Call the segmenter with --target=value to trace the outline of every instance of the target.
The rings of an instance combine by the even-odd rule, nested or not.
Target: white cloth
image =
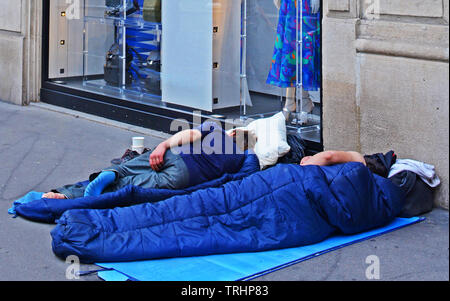
[[[258,119],[252,122],[245,127],[241,127],[236,129],[246,130],[252,132],[257,137],[257,141],[253,150],[258,158],[259,160],[261,170],[262,169],[276,164],[279,158],[283,156],[289,152],[291,148],[287,142],[287,137],[286,120],[282,112],[280,112],[271,117]],[[226,133],[229,133],[233,130],[230,130]]]
[[[286,154],[290,151],[290,147],[287,141],[286,124],[286,120],[282,112],[280,112],[271,117],[259,119],[252,122],[246,127],[256,135],[257,139],[254,149],[254,151],[259,160],[261,169],[277,164],[278,159]]]
[[[440,180],[435,171],[435,166],[422,162],[410,159],[397,159],[395,164],[391,168],[389,173],[388,178],[390,178],[399,173],[403,171],[410,171],[415,173],[426,183],[431,187],[436,187],[440,184]]]

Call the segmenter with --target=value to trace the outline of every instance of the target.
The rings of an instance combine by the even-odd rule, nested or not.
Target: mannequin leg
[[[288,122],[293,116],[291,115],[295,115],[297,107],[296,102],[296,88],[294,87],[288,87],[290,88],[286,88],[286,100],[285,105],[283,109],[283,112],[286,119]],[[300,104],[301,108],[300,112],[304,112],[309,113],[313,110],[314,106],[314,105],[309,95],[308,91],[302,90],[302,103]]]
[[[311,99],[310,95],[308,91],[302,90],[302,98],[303,102],[301,105],[301,110],[302,112],[311,113],[314,107],[314,104]]]
[[[295,97],[296,93],[296,88],[294,87],[288,87],[290,88],[286,88],[286,99],[285,104],[283,109],[283,113],[285,117],[286,121],[290,121],[290,120],[292,117],[292,112],[293,114],[296,110],[296,101]]]

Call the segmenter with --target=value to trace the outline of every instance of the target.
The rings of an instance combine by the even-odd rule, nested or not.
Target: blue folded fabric
[[[12,208],[8,209],[8,213],[12,215],[16,215],[16,207],[19,205],[29,203],[36,200],[42,199],[42,197],[44,194],[43,192],[39,192],[31,191],[23,197],[13,202]]]

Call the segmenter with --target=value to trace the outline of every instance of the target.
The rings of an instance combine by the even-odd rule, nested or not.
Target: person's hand
[[[66,196],[63,194],[51,192],[50,192],[43,194],[42,198],[53,199],[66,199]]]
[[[303,157],[300,163],[300,165],[306,165],[307,161],[311,159],[313,157],[311,156],[306,156],[304,157]]]
[[[311,0],[311,10],[312,14],[317,14],[319,12],[320,8],[320,0]]]
[[[167,149],[165,143],[161,143],[156,147],[154,151],[150,154],[149,161],[151,168],[155,171],[160,171],[164,163],[164,156]]]

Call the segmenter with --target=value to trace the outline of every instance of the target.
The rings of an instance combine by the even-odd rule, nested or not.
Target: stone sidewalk
[[[13,218],[7,212],[13,201],[30,191],[47,191],[52,188],[86,179],[91,172],[109,165],[111,159],[120,157],[129,146],[133,136],[146,136],[146,147],[154,147],[168,135],[162,133],[136,127],[44,104],[34,104],[27,107],[21,107],[0,102],[0,153],[3,161],[0,173],[0,281],[17,280],[22,281],[47,280],[64,281],[68,264],[52,254],[50,232],[54,225],[35,223],[20,218]],[[368,255],[377,255],[380,261],[380,280],[449,280],[449,245],[448,210],[436,209],[426,215],[426,221],[378,237],[337,250],[261,277],[255,280],[271,281],[322,280],[366,280],[365,272],[368,266],[365,261]],[[83,265],[80,270],[95,270],[97,266]],[[81,280],[98,280],[96,275],[81,277]]]

